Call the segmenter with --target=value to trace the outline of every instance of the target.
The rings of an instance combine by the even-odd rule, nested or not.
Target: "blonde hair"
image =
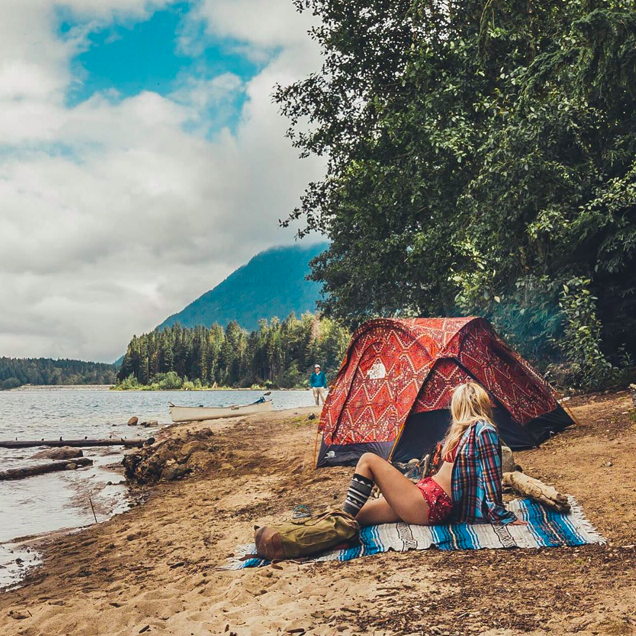
[[[453,451],[467,429],[474,423],[478,421],[486,421],[494,426],[490,399],[486,391],[479,385],[473,382],[469,382],[460,385],[454,390],[450,406],[452,422],[443,440],[442,457],[445,457]]]

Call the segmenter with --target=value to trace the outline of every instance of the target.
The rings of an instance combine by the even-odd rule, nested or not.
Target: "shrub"
[[[11,377],[4,380],[0,385],[2,390],[8,390],[16,388],[22,385],[22,382],[18,379],[14,377]]]
[[[123,390],[133,390],[139,388],[139,384],[136,378],[133,374],[128,375],[117,387]]]
[[[596,312],[597,298],[589,291],[590,279],[575,277],[563,285],[560,303],[565,319],[563,336],[560,344],[565,358],[569,365],[568,373],[572,384],[587,390],[604,388],[617,382],[621,371],[609,361],[602,350],[601,324]]]
[[[182,388],[183,384],[183,380],[178,376],[176,372],[172,371],[166,373],[164,378],[159,382],[159,385],[162,390],[177,390]]]

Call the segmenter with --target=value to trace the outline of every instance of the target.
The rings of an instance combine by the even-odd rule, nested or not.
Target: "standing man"
[[[325,400],[325,390],[327,385],[325,373],[321,371],[321,368],[319,364],[315,364],[313,372],[310,379],[310,385],[312,389],[316,405],[324,404]]]

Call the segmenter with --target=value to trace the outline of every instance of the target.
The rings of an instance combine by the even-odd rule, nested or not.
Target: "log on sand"
[[[93,460],[86,458],[77,458],[70,461],[61,461],[21,468],[15,468],[4,471],[0,471],[0,481],[9,480],[15,480],[57,471],[70,470],[85,466],[89,466],[93,464]]]
[[[51,447],[62,447],[66,446],[73,447],[121,446],[131,447],[136,446],[142,446],[145,444],[152,444],[155,438],[143,439],[110,438],[106,439],[58,440],[40,440],[20,441],[16,440],[0,441],[0,448],[23,448],[44,446]]]
[[[545,505],[546,506],[559,512],[566,512],[570,510],[570,505],[566,496],[558,492],[555,488],[525,474],[520,472],[505,472],[503,475],[503,486],[511,488],[520,495],[528,497]]]

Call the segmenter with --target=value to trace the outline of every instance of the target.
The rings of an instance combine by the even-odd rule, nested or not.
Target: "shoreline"
[[[34,390],[94,390],[107,391],[116,385],[110,384],[99,384],[57,385],[36,385],[26,384],[10,389],[4,391],[8,393]]]
[[[126,511],[140,499],[135,488],[125,483],[123,467],[120,461],[111,462],[111,450],[104,456],[94,458],[94,464],[71,472],[75,481],[55,482],[55,488],[60,488],[67,493],[62,507],[48,511],[47,518],[57,520],[52,524],[47,522],[43,525],[56,525],[52,529],[36,530],[0,540],[0,592],[20,586],[28,573],[42,563],[41,548],[66,535],[81,532],[91,527],[107,521],[111,518]],[[39,492],[42,485],[41,480],[51,480],[50,474],[26,478],[27,487]],[[63,479],[68,476],[58,473],[53,475],[53,479]],[[97,518],[96,523],[91,518]]]
[[[111,385],[111,390],[121,392],[185,392],[189,393],[198,392],[227,392],[231,391],[240,392],[264,392],[268,391],[285,392],[300,392],[309,391],[312,389],[303,387],[287,388],[269,388],[263,387],[255,388],[251,387],[247,388],[225,387],[212,387],[168,389],[162,389],[160,388],[154,389],[147,385],[143,387],[129,388],[119,388],[115,385]]]
[[[30,565],[9,568],[5,560],[0,559],[0,568],[7,570],[7,576],[0,578],[0,594],[14,589],[18,589],[28,582],[28,576],[44,562],[47,550],[53,548],[56,541],[64,537],[98,527],[116,517],[124,514],[136,506],[142,505],[153,492],[154,486],[141,486],[126,480],[119,483],[125,486],[126,490],[121,501],[113,505],[113,508],[107,511],[97,509],[98,515],[106,518],[84,525],[66,527],[14,537],[0,543],[0,552],[3,548],[15,553],[25,564],[29,555]],[[165,424],[158,428],[155,435],[158,443],[169,437],[195,429],[215,425],[218,430],[222,430],[236,423],[237,419],[246,419],[249,415],[242,418],[220,418],[195,422],[185,422]],[[315,411],[315,407],[297,407],[268,412],[271,415],[280,415],[284,418],[297,416],[302,413]],[[120,477],[124,478],[124,471],[121,461],[100,467]],[[89,473],[92,467],[81,469],[75,474],[81,474],[82,470]],[[85,508],[89,511],[89,505],[85,504]],[[127,454],[125,448],[122,455]],[[126,509],[121,508],[126,504]]]
[[[419,633],[480,634],[496,636],[567,634],[629,633],[636,595],[636,515],[632,480],[618,478],[636,470],[636,428],[628,395],[576,398],[571,405],[580,424],[545,442],[540,448],[514,454],[526,472],[574,496],[594,526],[607,538],[609,544],[538,550],[430,551],[380,554],[344,563],[299,564],[287,561],[268,567],[231,572],[219,570],[238,545],[250,542],[254,525],[272,524],[288,518],[297,504],[308,504],[314,513],[341,502],[353,468],[313,469],[317,419],[308,416],[320,410],[311,407],[170,427],[170,436],[202,433],[208,450],[200,455],[203,468],[179,480],[147,486],[148,501],[104,522],[66,536],[52,538],[42,549],[43,565],[30,573],[21,588],[0,594],[0,632],[5,636],[64,634],[71,636],[128,636],[135,633],[207,636],[292,633],[322,636],[371,634],[402,635]]]
[[[286,392],[293,391],[310,391],[310,388],[301,387],[283,388],[270,388],[262,387],[254,388],[250,387],[246,388],[228,387],[206,387],[191,389],[162,389],[140,388],[123,389],[117,388],[117,385],[112,384],[110,385],[24,385],[11,389],[3,390],[8,393],[35,390],[90,390],[109,391],[132,392],[178,392],[233,391],[251,391],[255,392],[270,391],[282,391]]]

